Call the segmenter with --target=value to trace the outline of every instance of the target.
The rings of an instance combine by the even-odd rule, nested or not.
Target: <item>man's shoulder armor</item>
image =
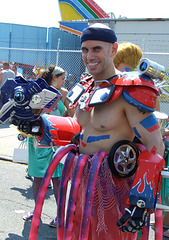
[[[100,87],[111,85],[121,86],[125,87],[141,86],[148,87],[155,90],[157,93],[158,91],[158,89],[154,83],[154,81],[150,77],[140,73],[136,71],[131,71],[133,72],[127,72],[117,75],[110,79],[109,78],[106,84],[106,82],[101,84],[100,83]]]
[[[155,85],[153,81],[149,76],[141,75],[137,72],[130,72],[128,73],[124,73],[113,77],[109,79],[101,81],[99,87],[95,88],[94,91],[92,90],[94,86],[94,81],[91,76],[87,78],[82,79],[79,83],[75,85],[69,93],[68,92],[67,98],[71,103],[70,105],[74,107],[78,104],[82,106],[81,109],[91,109],[91,107],[102,104],[108,104],[114,101],[122,94],[125,100],[130,104],[136,107],[141,111],[151,112],[155,110],[156,100],[158,93],[158,89]]]
[[[139,74],[138,72],[127,72],[129,73],[124,73],[110,80],[109,83],[116,86],[115,89],[116,94],[110,98],[110,99],[107,103],[113,102],[114,100],[122,94],[125,100],[126,101],[137,108],[141,111],[149,112],[153,112],[155,110],[156,104],[157,95],[159,95],[159,91],[152,79],[148,76]],[[100,87],[104,87],[104,83],[100,85]]]
[[[86,93],[90,92],[94,85],[94,80],[91,75],[87,75],[89,76],[84,76],[80,79],[79,83],[76,84],[69,92],[66,97],[69,102],[70,102],[69,107],[72,108],[76,107],[79,99],[84,93]]]

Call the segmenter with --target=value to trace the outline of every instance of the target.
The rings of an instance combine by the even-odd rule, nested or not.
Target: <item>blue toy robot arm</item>
[[[40,78],[34,81],[26,80],[20,76],[15,79],[7,79],[1,88],[1,96],[3,105],[0,111],[0,123],[7,121],[11,117],[16,122],[20,120],[30,121],[38,119],[43,113],[47,113],[51,111],[55,107],[62,96],[59,91],[54,88],[49,86],[44,79]]]

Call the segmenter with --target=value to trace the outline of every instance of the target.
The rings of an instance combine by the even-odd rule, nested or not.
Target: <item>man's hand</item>
[[[130,207],[125,209],[126,210],[123,216],[118,220],[117,225],[119,228],[120,226],[119,230],[123,232],[129,232],[134,233],[139,231],[146,225],[147,221],[148,212],[147,211],[145,208],[140,208],[136,206],[131,205]],[[125,225],[122,224],[126,223],[127,221],[127,224]]]
[[[11,122],[15,125],[17,125],[19,131],[20,131],[28,135],[37,136],[41,136],[42,131],[41,128],[41,124],[40,120],[31,121],[27,121],[21,120],[17,122],[17,124],[13,121]]]

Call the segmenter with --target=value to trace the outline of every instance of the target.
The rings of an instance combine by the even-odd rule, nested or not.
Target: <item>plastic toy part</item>
[[[79,132],[80,132],[80,126],[74,118],[68,117],[55,116],[46,114],[45,114],[41,117],[43,129],[42,130],[43,133],[41,137],[38,138],[38,142],[39,141],[41,145],[46,146],[50,146],[52,141],[52,143],[53,145],[58,146],[64,146],[71,143],[72,138]]]
[[[156,147],[152,148],[151,152],[145,151],[141,153],[140,154],[138,158],[138,167],[136,172],[134,178],[132,185],[132,188],[129,195],[129,200],[130,204],[135,205],[140,204],[140,200],[145,203],[144,207],[153,211],[155,210],[155,208],[160,190],[161,186],[161,172],[164,168],[165,164],[165,159],[164,161],[163,157],[156,153],[155,148]]]
[[[165,67],[155,62],[151,61],[148,59],[142,59],[139,64],[138,67],[138,71],[142,74],[144,74],[150,76],[150,77],[155,79],[159,79],[162,80],[166,73],[166,71]]]
[[[113,174],[119,177],[124,178],[128,177],[132,175],[133,175],[137,168],[137,159],[139,155],[139,152],[136,146],[131,142],[127,140],[122,140],[113,145],[108,156],[108,163],[111,170]]]
[[[55,108],[57,104],[61,97],[60,92],[54,88],[49,86],[44,79],[40,78],[34,81],[30,80],[26,80],[21,77],[16,77],[15,80],[10,78],[6,80],[6,81],[1,88],[1,96],[3,105],[0,111],[0,123],[6,122],[10,117],[17,122],[19,120],[27,120],[31,121],[39,118],[42,113],[48,113]]]

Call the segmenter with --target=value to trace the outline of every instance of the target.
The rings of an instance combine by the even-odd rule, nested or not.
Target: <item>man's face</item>
[[[113,43],[104,42],[100,41],[88,40],[83,42],[81,47],[82,51],[82,56],[84,63],[88,70],[93,76],[94,78],[96,77],[97,78],[105,75],[105,74],[112,66],[113,57],[116,53],[117,48],[116,43],[112,44]]]

